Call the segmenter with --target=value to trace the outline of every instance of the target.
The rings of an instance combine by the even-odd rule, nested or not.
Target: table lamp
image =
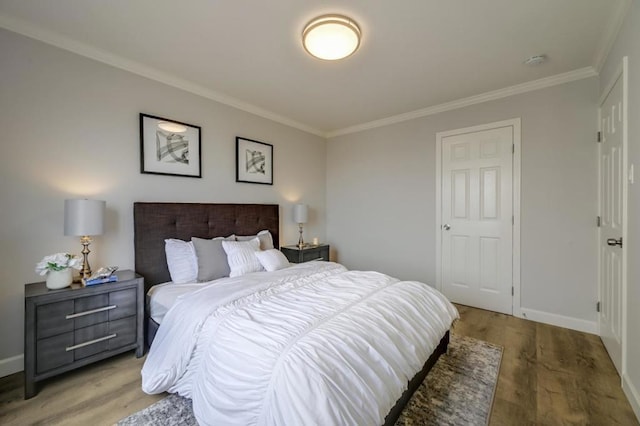
[[[296,204],[294,206],[293,217],[295,222],[298,223],[299,229],[299,235],[298,248],[304,248],[303,233],[303,224],[307,222],[308,216],[308,209],[306,204]]]
[[[80,236],[82,245],[83,263],[81,273],[81,278],[87,278],[91,276],[91,270],[88,258],[90,252],[89,247],[91,240],[90,236],[101,235],[104,231],[104,222],[106,201],[83,199],[67,199],[65,202],[64,225],[64,235],[69,236]]]

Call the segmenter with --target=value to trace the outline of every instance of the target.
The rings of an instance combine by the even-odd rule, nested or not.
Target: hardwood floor
[[[0,425],[112,425],[120,419],[144,408],[161,398],[165,395],[146,395],[140,388],[140,372],[145,358],[137,359],[132,351],[39,383],[39,394],[28,400],[24,400],[23,375],[19,373],[0,379]]]
[[[620,379],[599,337],[593,335],[525,320],[505,315],[464,306],[457,306],[462,319],[454,326],[454,332],[504,346],[503,358],[490,421],[490,425],[634,425],[639,424],[620,386]]]
[[[503,346],[504,352],[490,425],[639,425],[620,387],[620,380],[600,340],[597,336],[546,325],[464,306],[458,306],[462,319],[455,325],[454,333],[481,339]],[[65,425],[110,425],[122,418],[152,404],[165,395],[146,396],[140,389],[140,371],[144,358],[138,359],[131,352],[43,382],[39,387],[39,395],[29,400],[23,400],[22,372],[0,379],[0,425],[58,424]]]

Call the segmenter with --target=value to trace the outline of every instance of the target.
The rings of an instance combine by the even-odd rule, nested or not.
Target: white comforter
[[[398,280],[376,272],[349,271],[338,263],[310,262],[275,272],[258,273],[222,280],[180,298],[164,318],[142,369],[142,387],[146,393],[176,392],[193,400],[194,414],[201,425],[379,425],[405,389],[408,382],[422,366],[458,315],[457,311],[440,293],[423,283]]]

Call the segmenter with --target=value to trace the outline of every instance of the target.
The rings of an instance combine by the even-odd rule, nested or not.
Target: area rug
[[[502,356],[502,347],[472,338],[452,334],[448,352],[440,358],[425,380],[414,394],[397,421],[396,426],[487,425],[489,419]],[[198,424],[193,414],[191,400],[172,394],[148,407],[118,422],[117,426],[178,426],[194,426]]]

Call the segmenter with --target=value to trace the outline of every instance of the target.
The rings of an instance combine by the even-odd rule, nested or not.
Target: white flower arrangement
[[[40,275],[46,275],[50,271],[61,271],[68,268],[72,268],[80,270],[82,265],[80,257],[67,253],[57,253],[52,255],[46,256],[36,265],[35,271]]]

